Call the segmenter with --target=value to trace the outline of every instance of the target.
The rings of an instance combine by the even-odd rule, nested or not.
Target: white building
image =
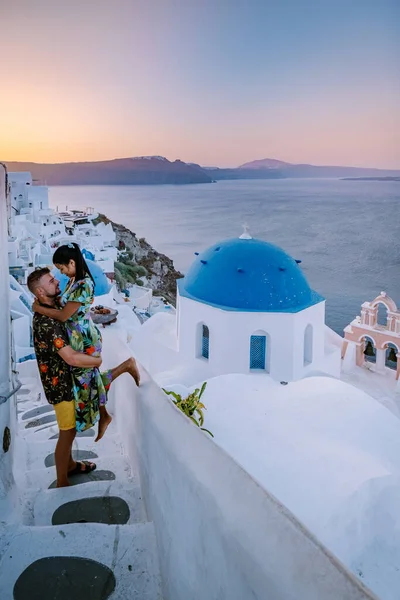
[[[27,172],[9,172],[8,177],[9,199],[8,209],[9,227],[8,251],[9,265],[13,272],[22,282],[26,277],[26,267],[51,265],[53,253],[58,246],[72,242],[78,243],[82,249],[86,250],[92,258],[98,262],[105,273],[112,278],[114,277],[114,263],[117,259],[118,253],[116,246],[116,235],[112,228],[111,223],[94,225],[93,221],[98,215],[91,208],[84,211],[74,211],[57,213],[49,206],[48,187],[41,185],[33,185],[31,174]]]
[[[28,200],[28,195],[30,188],[32,185],[32,177],[30,172],[8,172],[8,184],[10,192],[11,215],[8,216],[12,218],[15,213],[19,213],[23,207],[27,206]]]
[[[178,350],[182,360],[195,359],[203,363],[203,371],[211,376],[229,373],[268,373],[274,380],[287,382],[300,379],[317,371],[339,376],[340,370],[340,348],[326,343],[325,310],[325,299],[311,289],[297,261],[279,248],[266,242],[252,238],[246,231],[240,238],[229,239],[214,245],[198,256],[184,278],[178,281],[177,322]]]

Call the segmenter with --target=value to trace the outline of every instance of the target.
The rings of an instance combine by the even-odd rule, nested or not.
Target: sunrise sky
[[[51,162],[97,160],[140,155],[158,154],[204,165],[237,166],[247,161],[268,157],[295,162],[400,168],[400,0],[0,0],[1,35],[0,160]]]

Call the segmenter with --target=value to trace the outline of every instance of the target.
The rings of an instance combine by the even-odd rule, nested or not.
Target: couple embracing
[[[70,279],[65,290],[61,295],[58,281],[47,268],[38,268],[28,276],[28,287],[34,296],[33,339],[40,376],[47,401],[54,406],[59,430],[59,436],[55,452],[55,459],[57,475],[57,487],[69,486],[68,475],[89,472],[96,468],[96,464],[86,461],[74,461],[71,452],[74,439],[77,431],[83,431],[98,423],[97,442],[101,439],[112,419],[106,408],[108,391],[112,381],[123,373],[130,373],[138,386],[140,379],[135,359],[130,358],[115,368],[100,372],[102,343],[101,333],[91,320],[90,308],[94,298],[94,281],[87,264],[77,244],[72,243],[58,247],[53,256],[53,264]]]

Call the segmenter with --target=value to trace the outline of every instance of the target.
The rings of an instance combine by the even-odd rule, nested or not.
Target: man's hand
[[[102,357],[92,357],[94,361],[95,360],[98,361],[98,364],[94,365],[97,367],[100,367],[102,363]]]
[[[102,357],[94,357],[85,353],[76,351],[71,348],[73,347],[69,346],[65,346],[58,351],[60,356],[66,363],[72,367],[91,368],[99,368],[102,362]]]

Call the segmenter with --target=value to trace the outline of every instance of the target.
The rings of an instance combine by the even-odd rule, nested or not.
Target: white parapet
[[[374,595],[341,564],[301,523],[206,434],[197,429],[171,402],[142,368],[141,385],[138,390],[130,377],[121,377],[113,384],[110,394],[110,408],[114,413],[120,435],[132,463],[139,469],[142,491],[148,516],[155,523],[165,600],[202,600],[216,597],[216,589],[224,597],[234,600],[273,598],[277,600],[307,599],[318,600],[373,600]],[[111,327],[105,339],[103,367],[108,368],[125,359],[130,351],[118,338],[113,343]]]
[[[354,369],[356,365],[356,355],[357,343],[349,341],[347,347],[345,355],[342,362],[342,370],[346,372],[346,371],[350,371]]]

